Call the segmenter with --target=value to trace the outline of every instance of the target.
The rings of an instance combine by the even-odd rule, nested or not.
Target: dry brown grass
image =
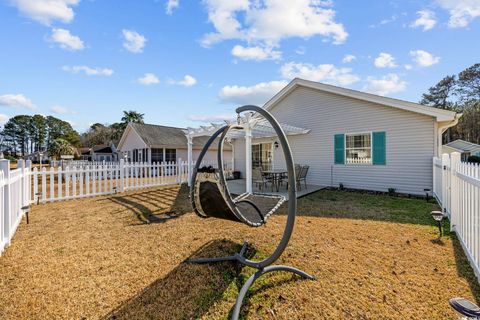
[[[203,220],[190,213],[185,191],[172,187],[148,189],[120,195],[46,204],[34,207],[30,215],[30,225],[22,223],[11,245],[0,259],[0,319],[224,319],[228,316],[239,288],[254,270],[227,263],[216,265],[189,265],[181,262],[193,256],[229,255],[237,250],[246,238],[256,245],[248,253],[257,258],[263,257],[275,247],[285,221],[285,215],[273,216],[267,226],[254,229],[235,223],[212,219]],[[242,312],[242,317],[252,319],[440,319],[454,318],[447,301],[454,295],[479,300],[480,291],[457,241],[449,236],[438,242],[435,227],[417,211],[415,216],[411,210],[426,210],[433,206],[421,201],[325,190],[300,200],[300,213],[290,245],[278,263],[296,266],[317,276],[318,281],[305,281],[284,273],[269,274],[256,283]]]

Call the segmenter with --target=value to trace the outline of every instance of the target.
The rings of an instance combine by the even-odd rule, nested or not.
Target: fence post
[[[441,186],[442,190],[442,210],[445,214],[446,213],[446,209],[448,198],[447,182],[446,179],[448,172],[447,172],[450,160],[449,154],[448,154],[443,153],[441,158],[442,182]]]
[[[10,169],[10,160],[0,159],[0,171],[3,171],[6,183],[4,187],[4,203],[2,204],[4,216],[2,217],[3,221],[3,231],[1,234],[3,234],[3,241],[0,241],[0,243],[3,242],[7,245],[9,244],[10,224],[10,185],[9,183],[10,177],[9,173]]]
[[[20,159],[18,160],[17,161],[17,169],[20,169],[21,174],[20,177],[20,191],[21,207],[25,206],[24,205],[25,193],[25,164],[24,160]]]
[[[27,184],[26,191],[27,189],[26,203],[23,205],[26,206],[30,205],[31,199],[32,188],[31,179],[31,174],[32,162],[31,160],[27,160],[26,163],[26,168],[28,169],[28,173],[25,178],[25,180]]]
[[[124,192],[125,188],[125,183],[124,185],[125,179],[124,175],[125,169],[125,161],[124,159],[120,159],[119,163],[120,177],[120,185],[119,192]]]
[[[461,156],[459,152],[454,152],[450,154],[450,190],[447,192],[450,192],[450,205],[451,219],[450,217],[451,225],[451,231],[455,231],[455,227],[458,225],[460,217],[459,206],[458,207],[459,201],[459,193],[458,178],[456,174],[459,165],[461,161]]]

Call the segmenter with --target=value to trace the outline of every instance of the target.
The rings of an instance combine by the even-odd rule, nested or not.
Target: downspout
[[[443,137],[443,133],[447,131],[449,128],[453,127],[458,124],[459,120],[462,115],[462,113],[456,113],[454,119],[451,121],[447,123],[442,125],[438,124],[437,133],[437,157],[441,158],[442,153]]]

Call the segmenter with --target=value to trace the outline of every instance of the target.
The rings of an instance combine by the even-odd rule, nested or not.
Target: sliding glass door
[[[252,144],[252,167],[255,168],[261,167],[264,171],[273,169],[273,160],[272,143],[261,143],[259,144]]]

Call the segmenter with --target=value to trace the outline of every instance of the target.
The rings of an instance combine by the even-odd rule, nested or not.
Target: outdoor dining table
[[[273,187],[275,187],[277,192],[279,192],[280,181],[281,181],[283,177],[284,177],[289,173],[285,170],[265,170],[267,171],[262,171],[266,176],[272,179],[272,190],[273,192]]]

